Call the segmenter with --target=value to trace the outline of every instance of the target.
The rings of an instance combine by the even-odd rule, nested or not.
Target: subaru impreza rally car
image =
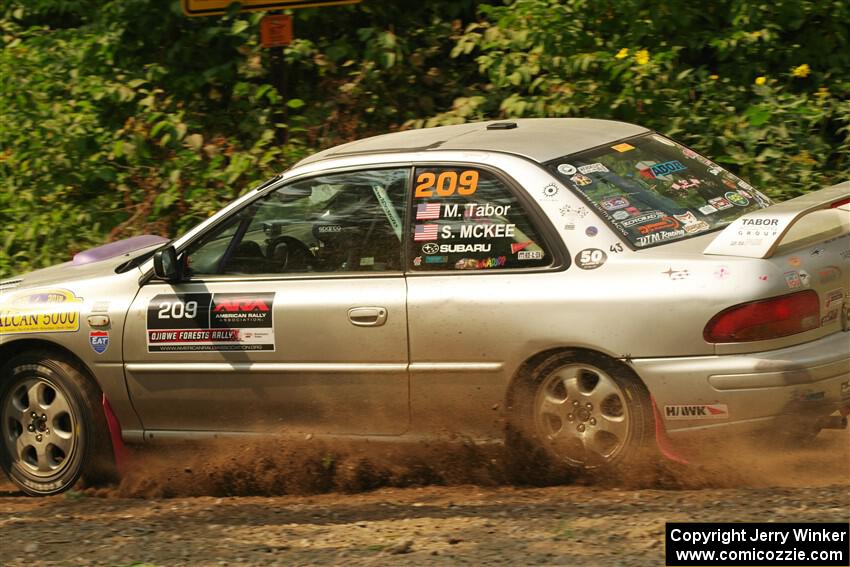
[[[173,242],[145,235],[78,254],[68,263],[0,281],[0,465],[29,494],[52,494],[69,488],[82,475],[101,476],[126,446],[227,435],[279,436],[293,432],[401,440],[437,437],[453,431],[477,439],[505,439],[511,452],[528,443],[553,463],[570,469],[623,469],[651,449],[675,458],[680,443],[714,433],[727,437],[783,431],[812,436],[823,427],[844,427],[850,407],[850,341],[847,294],[850,284],[850,181],[777,204],[719,165],[667,137],[632,124],[587,119],[531,119],[414,130],[365,139],[320,152],[246,194]]]

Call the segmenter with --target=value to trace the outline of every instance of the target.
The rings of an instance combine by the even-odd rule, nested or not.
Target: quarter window
[[[473,167],[421,167],[415,169],[414,175],[409,254],[412,271],[444,270],[493,270],[513,268],[532,268],[550,265],[551,257],[520,203],[507,186],[495,174]]]
[[[187,254],[191,276],[216,275],[400,271],[403,218],[410,169],[388,169],[320,176],[288,185],[274,191],[249,205],[207,236]]]

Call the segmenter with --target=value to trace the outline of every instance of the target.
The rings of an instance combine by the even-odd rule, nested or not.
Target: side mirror
[[[175,248],[171,245],[166,248],[156,251],[153,258],[154,262],[154,273],[158,278],[172,283],[181,281],[182,275]]]

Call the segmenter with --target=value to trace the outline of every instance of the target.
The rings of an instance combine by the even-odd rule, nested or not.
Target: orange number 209
[[[416,181],[415,198],[424,198],[433,197],[436,189],[436,195],[440,197],[448,197],[456,194],[466,196],[474,194],[478,187],[479,173],[475,170],[466,170],[459,173],[455,171],[444,171],[439,173],[425,172],[418,175]]]

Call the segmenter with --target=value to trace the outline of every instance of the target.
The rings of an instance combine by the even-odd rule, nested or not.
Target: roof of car
[[[331,158],[374,153],[390,153],[433,150],[478,150],[503,152],[520,155],[539,162],[544,162],[563,156],[647,132],[647,128],[627,123],[607,120],[572,118],[533,118],[524,119],[498,120],[402,131],[363,139],[330,148],[301,160],[297,165],[303,165]]]

